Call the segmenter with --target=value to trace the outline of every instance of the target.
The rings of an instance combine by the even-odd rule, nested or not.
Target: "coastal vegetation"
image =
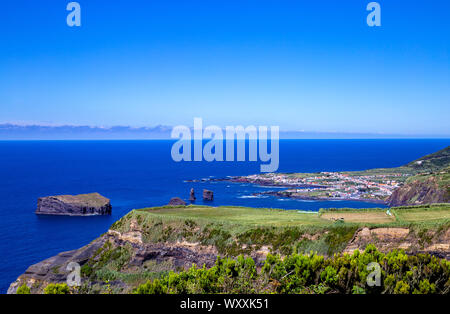
[[[30,294],[31,292],[30,288],[25,284],[21,286],[17,289],[16,295],[17,294]]]
[[[182,241],[212,246],[222,255],[229,256],[236,256],[260,250],[264,247],[270,252],[285,254],[314,251],[320,254],[329,255],[342,251],[358,229],[367,226],[372,228],[395,227],[405,227],[418,231],[423,229],[430,230],[446,229],[450,224],[450,204],[435,204],[418,207],[398,207],[390,209],[390,215],[383,209],[378,208],[362,209],[330,209],[322,210],[318,213],[280,210],[276,209],[263,209],[239,207],[206,207],[191,206],[175,208],[168,207],[141,209],[132,212],[114,224],[111,228],[123,234],[131,231],[133,224],[141,226],[140,230],[143,242],[170,242],[174,243]]]
[[[449,293],[442,278],[447,278],[448,264],[444,261],[450,257],[450,204],[434,204],[430,205],[398,207],[387,210],[382,208],[362,209],[331,209],[314,212],[260,208],[190,206],[146,208],[132,211],[113,224],[108,232],[81,249],[64,253],[33,266],[11,286],[10,293],[26,292],[24,284],[30,288],[32,293],[150,293],[211,293],[215,292],[326,293],[395,293],[399,292],[416,293]],[[383,289],[375,290],[365,287],[361,259],[368,262],[368,256],[377,258],[372,262],[379,262],[383,269]],[[71,262],[81,263],[82,285],[75,290],[56,285],[64,284],[66,265]],[[399,270],[392,271],[390,257],[405,260]],[[301,263],[309,264],[319,262],[314,269],[300,267]],[[435,277],[426,271],[427,267],[437,269]],[[242,270],[248,272],[249,279],[243,275]]]
[[[262,267],[258,269],[253,259],[240,256],[236,259],[218,258],[214,266],[210,269],[193,266],[188,270],[177,273],[171,272],[160,279],[153,280],[141,285],[133,291],[138,294],[180,294],[229,293],[246,294],[250,293],[315,294],[335,293],[350,294],[370,294],[375,293],[404,294],[448,294],[450,290],[450,262],[424,254],[409,256],[402,251],[394,250],[386,254],[378,251],[374,245],[368,245],[363,252],[355,251],[352,255],[346,254],[336,254],[328,259],[314,253],[306,254],[293,254],[283,258],[279,255],[268,255]],[[371,262],[380,264],[379,281],[378,285],[371,277]],[[368,284],[368,280],[373,280],[373,284]]]
[[[66,284],[50,284],[46,286],[44,290],[44,294],[70,294],[70,289],[68,285]]]
[[[450,146],[449,146],[439,151],[428,155],[427,155],[416,160],[410,163],[404,167],[412,169],[418,173],[423,173],[427,172],[429,173],[438,172],[444,168],[449,167],[450,153]]]
[[[265,250],[269,253],[287,255],[313,251],[321,255],[331,256],[343,250],[361,226],[383,227],[387,226],[396,227],[406,226],[418,233],[422,230],[437,230],[441,227],[447,229],[450,219],[450,205],[429,205],[421,208],[398,208],[392,209],[393,216],[388,216],[384,209],[353,210],[355,209],[323,210],[319,214],[271,209],[260,209],[236,207],[199,207],[193,206],[173,208],[169,207],[143,209],[134,211],[113,225],[110,229],[125,234],[139,228],[143,243],[173,243],[186,242],[214,248],[220,256],[234,257],[241,254],[249,256],[254,252]],[[102,257],[94,256],[91,274],[95,279],[132,279],[154,277],[165,275],[170,269],[170,265],[160,265],[157,273],[153,272],[155,265],[148,265],[146,270],[139,276],[120,273],[121,261],[126,261],[130,255],[123,247],[112,250],[108,241],[98,254]],[[326,216],[331,213],[350,214],[359,219],[357,222],[344,220],[331,220]],[[389,222],[373,220],[372,214],[384,216]],[[120,267],[110,265],[105,268],[105,261],[112,261]],[[107,271],[112,268],[116,271]]]

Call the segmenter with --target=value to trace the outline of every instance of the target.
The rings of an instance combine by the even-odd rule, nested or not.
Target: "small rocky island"
[[[213,201],[214,199],[214,195],[213,191],[208,190],[204,189],[206,190],[203,190],[203,200],[206,201]]]
[[[36,214],[43,215],[59,215],[78,216],[101,215],[111,215],[112,207],[109,200],[98,193],[89,193],[91,194],[71,195],[64,195],[43,197],[38,199]]]
[[[171,199],[168,205],[169,206],[186,206],[186,202],[180,198],[179,197],[175,197]]]

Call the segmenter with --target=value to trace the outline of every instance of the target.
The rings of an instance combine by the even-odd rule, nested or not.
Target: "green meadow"
[[[394,207],[390,209],[391,215],[387,215],[387,209],[378,208],[360,209],[343,208],[341,209],[324,209],[318,212],[308,212],[297,210],[288,210],[265,208],[254,208],[225,206],[217,207],[197,206],[193,205],[184,207],[169,207],[147,208],[136,210],[137,213],[142,214],[148,218],[171,220],[179,220],[177,219],[247,226],[264,226],[281,227],[304,226],[325,226],[336,223],[339,219],[341,223],[347,223],[345,217],[354,218],[347,222],[352,224],[355,220],[363,224],[369,224],[378,223],[381,218],[385,218],[384,222],[398,225],[400,223],[424,223],[428,222],[437,223],[447,223],[450,219],[450,204],[434,204],[428,205],[402,207]],[[339,215],[345,218],[340,220]]]
[[[372,227],[405,227],[410,228],[412,232],[418,233],[426,231],[447,229],[450,225],[450,204],[437,204],[414,207],[398,207],[390,209],[391,216],[386,213],[387,209],[376,208],[372,209],[329,209],[318,212],[303,212],[296,210],[288,210],[261,208],[229,207],[228,206],[216,207],[196,206],[147,208],[134,210],[115,223],[111,229],[122,233],[132,231],[137,227],[142,235],[142,241],[152,243],[168,243],[187,242],[213,246],[223,255],[236,256],[240,254],[247,254],[268,246],[272,252],[284,254],[288,254],[293,251],[307,252],[311,250],[327,255],[340,252],[352,238],[358,229],[365,226]],[[310,240],[314,234],[316,240]]]

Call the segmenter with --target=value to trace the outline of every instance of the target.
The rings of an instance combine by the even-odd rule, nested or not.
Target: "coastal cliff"
[[[110,200],[97,193],[90,193],[92,194],[70,195],[64,195],[43,197],[38,199],[36,214],[43,215],[63,215],[74,216],[97,215],[107,215],[111,214],[112,208]]]
[[[391,196],[387,199],[387,203],[391,206],[398,206],[413,205],[437,203],[446,203],[450,202],[450,178],[449,167],[437,173],[427,174],[419,174],[409,179],[405,184],[394,191]]]
[[[81,272],[84,292],[94,293],[106,291],[108,279],[113,279],[111,284],[117,292],[128,292],[134,285],[127,279],[135,276],[138,283],[140,276],[143,283],[146,279],[152,278],[152,273],[156,275],[172,270],[186,269],[195,264],[212,267],[217,257],[217,251],[207,247],[196,247],[196,244],[182,243],[143,243],[137,230],[122,234],[110,229],[107,233],[96,239],[89,244],[79,249],[62,253],[31,266],[9,287],[7,294],[15,294],[20,286],[25,284],[31,288],[31,293],[36,294],[42,293],[44,288],[49,284],[64,284],[72,270],[68,264],[75,263],[81,265]],[[114,272],[116,263],[121,264],[117,268],[121,271]]]
[[[218,256],[235,257],[242,255],[251,257],[258,267],[262,267],[269,253],[285,256],[294,252],[307,253],[313,251],[321,255],[330,257],[339,252],[353,253],[356,249],[363,251],[368,244],[374,244],[384,253],[401,247],[409,254],[426,253],[442,258],[450,259],[450,237],[448,221],[450,206],[444,204],[421,208],[393,208],[394,216],[388,217],[383,209],[351,210],[339,210],[322,213],[299,213],[295,211],[233,207],[172,206],[134,210],[112,225],[106,233],[80,249],[62,253],[31,266],[8,288],[8,293],[13,294],[23,285],[29,286],[31,293],[42,293],[48,284],[65,283],[71,270],[67,266],[73,261],[81,266],[81,285],[73,293],[130,293],[138,286],[166,275],[171,271],[178,272],[186,270],[194,264],[210,268],[214,266]],[[426,224],[428,218],[432,223]]]

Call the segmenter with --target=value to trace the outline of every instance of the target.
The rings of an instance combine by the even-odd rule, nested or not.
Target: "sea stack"
[[[171,199],[168,205],[171,206],[185,206],[186,204],[186,202],[180,198],[179,197],[175,197]]]
[[[212,191],[207,190],[203,190],[203,199],[206,201],[213,201],[214,197],[214,195]]]
[[[193,202],[194,200],[195,202],[196,198],[194,188],[191,188],[189,201]]]
[[[64,195],[43,197],[38,199],[36,214],[45,215],[57,215],[78,216],[101,215],[110,215],[112,210],[110,200],[102,196],[98,193],[89,193],[91,194],[71,195]]]

